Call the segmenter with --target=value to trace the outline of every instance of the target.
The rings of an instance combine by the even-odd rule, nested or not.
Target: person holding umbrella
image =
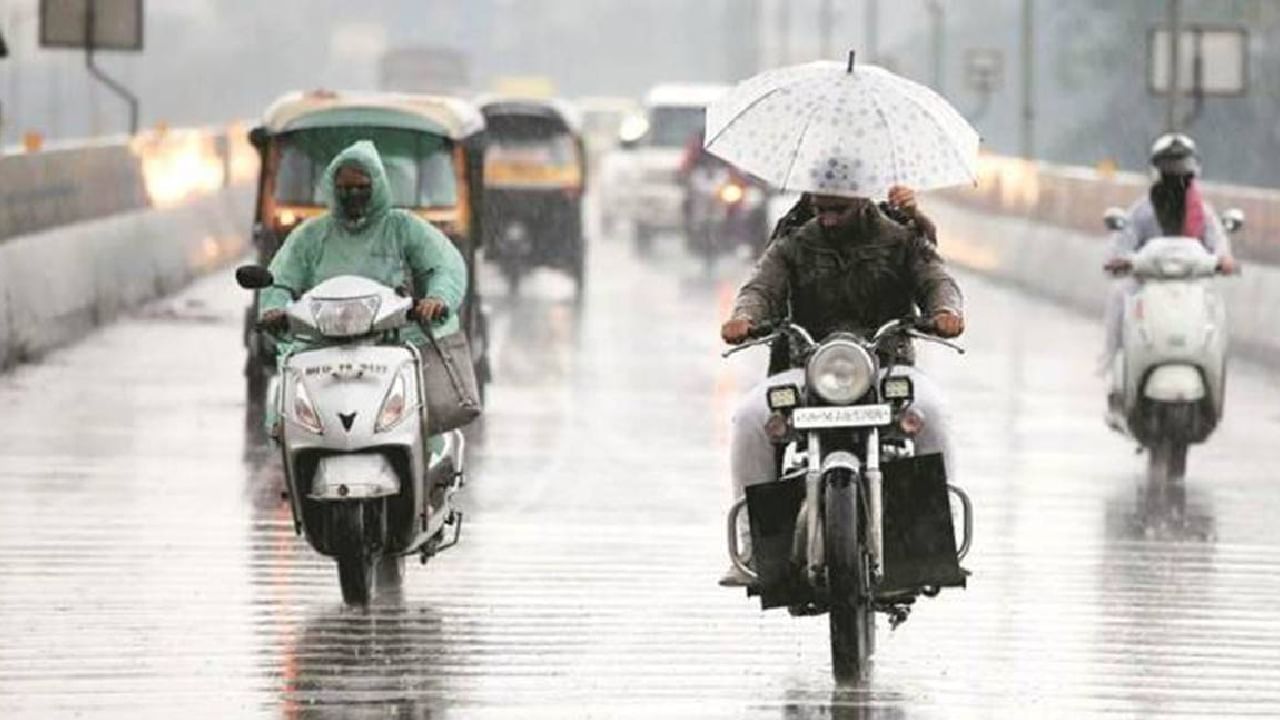
[[[978,136],[948,103],[930,90],[873,66],[854,67],[852,55],[848,67],[822,62],[767,72],[746,81],[708,110],[707,150],[781,188],[807,192],[812,217],[774,241],[761,257],[720,332],[725,343],[741,344],[758,328],[786,316],[818,338],[842,330],[868,335],[885,323],[921,312],[938,336],[952,338],[965,329],[962,295],[928,236],[891,219],[872,198],[885,197],[916,212],[913,187],[926,189],[975,181]],[[731,473],[735,500],[744,496],[746,486],[778,480],[777,460],[765,427],[770,415],[766,394],[771,386],[804,383],[804,369],[789,369],[769,377],[746,393],[734,414],[731,441]],[[911,367],[916,407],[927,420],[916,440],[917,452],[949,455],[940,393],[927,377]],[[910,366],[915,356],[908,340],[885,351],[883,360]],[[746,586],[751,580],[732,565],[719,582],[726,586]],[[749,533],[740,527],[740,548],[749,548]]]

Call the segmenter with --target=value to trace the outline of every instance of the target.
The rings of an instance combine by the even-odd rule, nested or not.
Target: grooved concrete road
[[[534,277],[516,300],[494,292],[496,372],[486,423],[477,435],[463,544],[424,567],[410,566],[403,599],[360,613],[341,608],[335,570],[291,534],[274,457],[244,445],[239,370],[242,296],[224,273],[0,382],[0,717],[563,718],[567,717],[890,718],[1274,716],[1280,706],[1280,529],[1280,397],[1274,376],[1243,364],[1233,366],[1227,419],[1209,445],[1193,450],[1185,494],[1150,491],[1141,484],[1142,459],[1101,423],[1102,383],[1090,373],[1100,331],[1088,320],[969,277],[969,356],[928,351],[925,364],[949,389],[963,476],[979,512],[971,588],[922,603],[908,623],[892,634],[881,625],[879,660],[869,689],[841,695],[829,682],[825,619],[764,615],[738,593],[720,589],[728,416],[737,395],[759,376],[762,356],[718,360],[715,329],[746,266],[737,260],[706,278],[670,242],[645,261],[617,242],[596,245],[588,297],[577,305],[566,282],[551,274]]]

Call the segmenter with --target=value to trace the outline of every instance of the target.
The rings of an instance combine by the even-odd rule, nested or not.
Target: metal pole
[[[1027,159],[1033,159],[1035,155],[1035,81],[1036,77],[1035,62],[1035,45],[1034,24],[1035,0],[1023,0],[1023,15],[1022,66],[1023,82],[1022,93],[1023,97],[1022,118],[1022,156]]]
[[[1182,23],[1181,0],[1169,0],[1168,11],[1169,39],[1169,55],[1168,86],[1166,110],[1166,127],[1169,132],[1177,132],[1180,128],[1179,105],[1181,91],[1180,72],[1181,62],[1181,45]]]
[[[944,93],[944,45],[945,11],[941,0],[927,0],[927,8],[931,16],[932,52],[932,79],[933,89],[939,93]]]
[[[90,74],[105,85],[128,104],[129,110],[129,131],[131,135],[136,135],[138,131],[139,102],[137,97],[130,91],[118,82],[104,73],[94,62],[96,13],[94,1],[87,3],[85,47],[86,45],[86,67]]]
[[[791,33],[790,22],[791,15],[787,0],[778,0],[778,10],[779,56],[779,60],[778,65],[785,65],[790,63],[790,35]]]
[[[879,21],[878,0],[866,0],[865,31],[865,45],[864,52],[868,61],[878,61],[878,39]]]
[[[833,27],[833,0],[820,0],[818,21],[819,25],[820,47],[819,51],[820,59],[825,60],[832,59],[831,43]]]

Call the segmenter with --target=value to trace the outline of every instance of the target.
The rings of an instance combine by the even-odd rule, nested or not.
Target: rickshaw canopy
[[[272,135],[299,130],[347,127],[377,127],[420,131],[443,136],[455,141],[463,140],[483,130],[485,126],[483,115],[471,103],[455,98],[416,94],[313,91],[290,93],[276,100],[264,114],[262,127]]]

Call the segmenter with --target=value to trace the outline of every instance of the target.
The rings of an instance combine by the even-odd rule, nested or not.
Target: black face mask
[[[335,190],[337,202],[343,219],[352,222],[358,222],[364,219],[367,215],[372,202],[373,190],[371,184],[361,186],[338,186]]]

